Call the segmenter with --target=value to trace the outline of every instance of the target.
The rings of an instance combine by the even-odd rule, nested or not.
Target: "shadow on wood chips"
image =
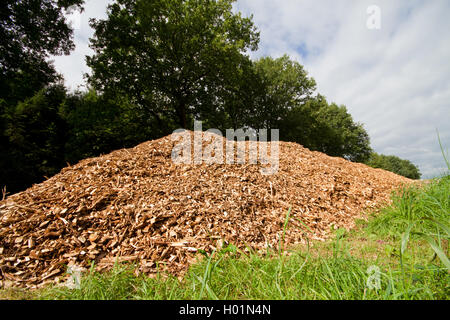
[[[361,217],[363,210],[376,207],[388,202],[391,191],[410,180],[389,172],[309,150],[298,144],[279,142],[279,171],[272,175],[261,175],[261,164],[175,164],[171,157],[173,146],[178,143],[169,136],[156,140],[143,143],[133,148],[119,150],[97,158],[86,159],[75,165],[65,168],[57,175],[20,193],[12,195],[0,203],[0,286],[6,284],[21,287],[36,287],[54,281],[64,281],[68,264],[88,268],[91,261],[95,261],[98,270],[109,269],[116,261],[133,261],[139,265],[139,270],[150,275],[158,270],[156,266],[180,276],[194,260],[198,250],[210,252],[229,242],[240,248],[250,247],[257,251],[278,246],[288,209],[292,208],[291,217],[285,237],[285,244],[290,245],[312,240],[324,240],[337,228],[352,229],[356,217]]]

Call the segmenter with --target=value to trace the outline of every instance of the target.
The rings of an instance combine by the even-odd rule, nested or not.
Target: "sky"
[[[247,17],[253,14],[253,20],[260,32],[260,42],[258,51],[248,53],[254,60],[264,56],[278,57],[287,54],[293,59],[301,63],[317,83],[317,92],[325,96],[329,102],[345,105],[355,121],[363,123],[371,139],[371,146],[376,152],[408,159],[418,166],[424,178],[438,176],[447,170],[439,145],[437,131],[447,153],[450,145],[450,1],[446,0],[338,0],[238,0],[233,7]],[[89,18],[105,18],[108,0],[87,0],[84,12],[80,15],[73,15],[75,49],[70,56],[53,57],[56,69],[64,75],[67,86],[73,90],[84,88],[83,74],[90,71],[85,62],[85,55],[92,55],[89,45],[89,38],[94,34],[88,23]]]

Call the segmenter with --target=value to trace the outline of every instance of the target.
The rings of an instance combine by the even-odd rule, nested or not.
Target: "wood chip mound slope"
[[[258,251],[277,247],[282,236],[284,223],[288,209],[292,207],[291,216],[284,240],[286,245],[326,239],[335,228],[351,229],[364,211],[389,202],[390,191],[412,181],[392,173],[309,150],[296,143],[279,142],[279,171],[273,175],[261,175],[261,164],[175,164],[170,157],[176,142],[169,136],[160,139],[143,143],[133,148],[118,150],[101,157],[86,159],[73,166],[65,168],[57,175],[22,192],[12,195],[0,203],[0,286],[7,282],[16,286],[34,287],[67,277],[67,266],[74,265],[88,268],[93,260],[98,269],[110,268],[115,261],[135,261],[144,273],[151,274],[157,271],[157,265],[175,274],[182,274],[194,260],[199,250],[211,252],[226,243],[231,243],[241,248],[251,247]]]

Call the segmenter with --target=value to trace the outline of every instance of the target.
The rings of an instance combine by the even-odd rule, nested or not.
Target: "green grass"
[[[63,287],[50,287],[34,291],[25,291],[17,289],[0,290],[0,298],[13,299],[207,299],[358,299],[450,299],[450,269],[447,264],[448,254],[450,199],[450,175],[421,186],[411,186],[393,194],[393,204],[381,210],[365,221],[360,221],[357,228],[349,233],[339,229],[332,241],[318,242],[286,249],[281,242],[278,250],[269,250],[263,255],[252,252],[245,253],[231,246],[200,259],[181,280],[169,275],[159,274],[153,278],[142,275],[136,276],[134,265],[116,265],[110,272],[98,273],[93,269],[84,276],[80,289],[70,289]],[[378,284],[375,280],[379,269],[379,289],[371,288],[367,283]],[[285,229],[289,227],[290,213],[286,214]]]
[[[439,221],[445,224],[449,222],[450,204],[450,175],[440,179],[436,179],[426,184],[422,188],[415,186],[405,187],[392,195],[393,204],[381,210],[371,222],[368,226],[369,231],[381,236],[389,236],[398,239],[404,233],[411,223],[415,223],[415,230],[423,232],[437,233],[442,232],[441,228],[435,222]]]

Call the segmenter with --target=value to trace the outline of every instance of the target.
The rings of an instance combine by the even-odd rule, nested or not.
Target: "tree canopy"
[[[90,44],[96,55],[87,59],[88,66],[93,69],[88,81],[97,89],[107,94],[125,93],[133,102],[160,122],[168,117],[183,128],[187,128],[190,120],[197,114],[205,113],[205,109],[213,108],[217,100],[223,97],[224,87],[233,82],[239,72],[240,65],[246,62],[247,57],[243,54],[247,49],[256,50],[259,39],[259,35],[251,19],[232,12],[232,0],[203,1],[199,0],[155,0],[151,1],[129,0],[119,0],[108,7],[108,17],[104,20],[96,20],[91,23],[96,32]]]
[[[366,163],[370,166],[375,168],[379,168],[396,173],[396,174],[412,179],[416,179],[416,180],[421,178],[421,174],[417,166],[408,160],[402,159],[396,156],[379,154],[374,152],[370,157]]]
[[[331,156],[339,156],[355,162],[363,162],[367,160],[371,153],[370,140],[368,135],[362,124],[353,122],[354,121],[344,105],[339,106],[334,103],[329,104],[323,96],[319,95],[298,106],[297,106],[290,111],[281,126],[281,136],[284,140],[297,142],[312,150],[323,152]]]
[[[2,0],[0,4],[0,98],[8,102],[17,102],[29,97],[50,83],[56,80],[58,76],[52,64],[48,62],[49,55],[55,55],[68,54],[75,47],[72,39],[73,31],[64,14],[67,8],[74,7],[81,11],[84,0],[28,0],[24,1]]]
[[[52,86],[37,93],[32,97],[18,104],[6,113],[7,120],[4,134],[8,137],[8,143],[3,150],[6,156],[1,158],[3,171],[0,173],[1,181],[9,181],[8,186],[11,190],[15,190],[25,185],[29,185],[44,178],[44,176],[50,177],[58,172],[65,164],[63,155],[66,136],[66,124],[59,114],[59,107],[66,97],[65,87],[59,86]]]
[[[285,54],[283,57],[276,59],[269,57],[265,57],[258,60],[254,63],[254,67],[263,88],[260,95],[255,97],[257,102],[255,120],[253,125],[258,128],[280,128],[280,120],[286,118],[291,110],[305,103],[312,95],[316,88],[315,80],[309,77],[301,64],[292,60]]]
[[[73,31],[65,15],[67,9],[82,10],[83,0],[1,0],[0,6],[0,186],[8,185],[14,191],[42,179],[44,174],[53,175],[63,164],[57,157],[61,158],[60,140],[65,136],[58,132],[61,123],[57,118],[56,100],[62,100],[61,95],[55,92],[65,93],[65,89],[57,86],[49,89],[62,80],[49,60],[50,55],[68,54],[74,48]]]

